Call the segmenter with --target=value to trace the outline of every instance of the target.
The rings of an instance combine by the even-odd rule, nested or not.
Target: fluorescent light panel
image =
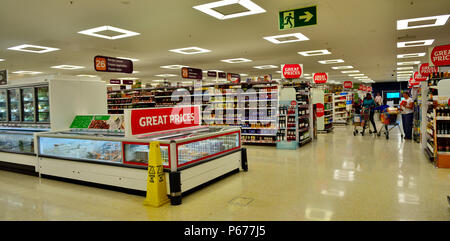
[[[351,70],[349,71],[342,71],[340,72],[345,74],[348,73],[358,73],[361,71],[357,70]]]
[[[278,68],[278,66],[272,65],[265,65],[261,66],[254,66],[254,68],[259,69],[269,69]]]
[[[426,40],[410,41],[402,42],[398,42],[397,45],[398,48],[411,47],[423,46],[427,46],[433,44],[434,40],[435,39],[430,39]]]
[[[76,75],[79,77],[88,77],[93,78],[98,76],[95,75]]]
[[[100,27],[84,30],[77,33],[95,37],[103,38],[107,39],[112,40],[140,35],[140,33],[135,32],[110,26],[102,26]],[[110,36],[99,34],[98,33],[104,31],[111,31],[119,33],[118,35],[114,36]]]
[[[169,51],[177,53],[189,55],[193,54],[197,54],[211,52],[211,50],[209,50],[197,47],[188,47],[184,48],[176,49],[169,50]]]
[[[8,50],[12,50],[19,51],[35,53],[45,53],[60,50],[57,48],[48,47],[33,45],[25,44],[17,46],[8,48]],[[31,50],[33,49],[42,49],[40,50]],[[33,48],[31,49],[26,49],[28,48]]]
[[[351,77],[356,76],[364,76],[364,74],[350,74],[347,76],[353,76]]]
[[[397,70],[410,70],[414,68],[411,66],[407,67],[398,67]]]
[[[242,58],[235,58],[233,59],[229,59],[221,60],[222,62],[233,63],[241,63],[245,62],[249,62],[253,61],[248,59]]]
[[[411,61],[407,62],[398,62],[397,65],[416,65],[420,64],[420,61]]]
[[[5,59],[0,59],[0,62],[5,61]]]
[[[332,60],[328,60],[318,61],[319,63],[324,64],[331,64],[338,63],[342,63],[345,61],[341,59],[334,59]]]
[[[309,57],[310,56],[315,56],[331,54],[332,53],[325,49],[321,50],[315,50],[299,52],[297,53],[303,56]]]
[[[333,67],[331,68],[337,70],[344,69],[353,69],[353,66],[335,66],[337,67]]]
[[[136,80],[140,78],[130,77],[122,77],[124,78],[119,78],[117,79],[124,80]]]
[[[249,0],[221,0],[223,1],[218,1],[201,5],[195,6],[193,8],[198,10],[204,13],[214,17],[218,19],[222,20],[239,17],[256,14],[263,13],[267,11],[265,10],[256,4]],[[231,5],[233,4],[238,4],[247,9],[248,9],[248,11],[230,14],[228,15],[224,15],[221,13],[215,10],[212,9],[220,7]]]
[[[397,21],[397,30],[402,30],[418,28],[432,27],[445,25],[450,15],[440,15],[438,16],[434,16],[417,18],[400,20]],[[428,21],[430,20],[435,20],[435,22],[433,23],[417,25],[410,26],[410,23],[418,22],[423,21]]]
[[[170,74],[158,74],[160,75],[156,75],[154,76],[161,77],[174,77],[178,75]]]
[[[305,41],[310,39],[300,33],[290,33],[292,34],[287,34],[274,36],[264,37],[266,40],[275,44],[291,43],[292,42]],[[278,40],[281,38],[290,38],[288,37],[293,37],[296,39],[282,40]]]
[[[77,69],[81,69],[86,67],[81,66],[67,65],[59,65],[57,66],[53,66],[50,68],[59,69],[72,70]]]
[[[410,74],[415,72],[413,71],[401,71],[397,72],[397,74]]]
[[[138,59],[124,57],[116,57],[120,59],[130,60],[134,62],[141,61]]]
[[[31,71],[16,71],[11,73],[16,74],[32,74],[30,75],[39,74],[43,72]]]
[[[424,52],[420,53],[416,53],[406,54],[399,54],[398,53],[397,58],[408,58],[421,57],[425,56],[426,53]]]
[[[160,66],[161,68],[170,69],[180,69],[184,67],[188,67],[189,66],[179,65],[167,65],[165,66]]]

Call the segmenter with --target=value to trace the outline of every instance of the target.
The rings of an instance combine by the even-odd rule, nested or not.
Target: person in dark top
[[[377,130],[376,127],[376,125],[374,119],[374,109],[376,106],[375,102],[372,97],[370,93],[367,93],[365,99],[364,97],[363,105],[361,105],[365,108],[369,109],[369,120],[370,120],[375,131]]]

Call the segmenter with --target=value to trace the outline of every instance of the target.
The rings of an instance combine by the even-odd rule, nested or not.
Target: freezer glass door
[[[50,122],[49,102],[49,91],[48,86],[44,86],[46,87],[38,87],[37,89],[37,93],[38,99],[37,97],[38,105],[38,122]]]
[[[23,121],[26,122],[35,122],[35,99],[34,88],[30,87],[32,88],[23,88],[22,91],[23,114]]]
[[[2,89],[1,91],[0,89],[0,122],[4,122],[8,121],[8,115],[7,98],[7,91],[6,89]]]
[[[21,121],[20,104],[20,89],[10,89],[8,90],[9,94],[9,103],[10,117],[10,121],[15,122],[19,122]]]

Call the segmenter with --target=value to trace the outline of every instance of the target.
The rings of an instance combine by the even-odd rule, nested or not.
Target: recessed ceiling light
[[[140,78],[130,77],[121,77],[123,78],[119,78],[117,79],[124,80],[136,80]]]
[[[98,76],[95,75],[76,75],[79,77],[88,77],[93,78]]]
[[[435,39],[430,39],[426,40],[410,41],[402,42],[398,42],[397,45],[398,48],[411,47],[423,46],[427,46],[433,44],[434,40]]]
[[[349,71],[342,71],[340,72],[345,74],[346,73],[358,73],[361,71],[357,70],[351,70]]]
[[[312,77],[303,77],[306,79],[312,79]]]
[[[261,66],[254,66],[254,68],[259,69],[269,69],[278,68],[278,66],[272,65],[265,65]]]
[[[399,74],[401,75],[397,75],[397,77],[409,77],[412,75],[410,74]]]
[[[184,48],[176,49],[169,50],[169,51],[177,53],[189,55],[192,54],[197,54],[211,52],[211,50],[209,50],[197,47],[188,47]]]
[[[160,66],[161,68],[170,69],[180,69],[184,67],[188,67],[189,66],[179,65],[167,65],[165,66]]]
[[[136,74],[141,72],[140,71],[133,71],[132,74]]]
[[[31,71],[16,71],[11,73],[16,74],[32,74],[30,75],[39,74],[43,72]]]
[[[25,52],[38,53],[45,53],[60,50],[57,48],[48,47],[33,45],[25,44],[17,46],[8,48],[10,50],[21,51]]]
[[[225,71],[219,70],[208,70],[204,73],[211,72],[223,72]]]
[[[398,67],[397,70],[409,70],[414,68],[411,66],[407,67]]]
[[[248,74],[240,74],[240,76],[244,76],[242,77],[248,76]]]
[[[350,74],[347,76],[353,76],[351,77],[356,76],[364,76],[364,74]]]
[[[154,76],[161,77],[174,77],[178,75],[170,74],[158,74],[160,75],[156,75]]]
[[[419,28],[429,27],[440,26],[445,25],[450,15],[438,15],[440,16],[435,16],[416,18],[411,19],[399,20],[397,22],[397,30],[401,30]],[[422,22],[422,24],[419,23]]]
[[[399,54],[398,53],[397,58],[406,58],[421,57],[425,56],[426,53],[424,52],[420,53],[416,53],[406,54]]]
[[[309,56],[315,56],[331,54],[332,53],[325,49],[321,50],[314,50],[308,51],[298,52],[298,54],[308,57]]]
[[[152,82],[165,82],[165,80],[152,80]]]
[[[397,72],[397,74],[407,74],[414,73],[414,71],[401,71]]]
[[[266,10],[265,10],[249,0],[221,0],[223,1],[218,1],[201,5],[196,6],[192,7],[200,11],[216,18],[222,20],[250,15],[262,13],[266,12]],[[213,9],[229,5],[233,5],[231,4],[238,4],[247,9],[249,10],[247,11],[241,12],[225,15]]]
[[[125,57],[116,57],[120,59],[130,60],[134,62],[140,61],[140,59],[129,58]]]
[[[311,76],[311,74],[302,74],[307,77]]]
[[[335,59],[333,60],[328,60],[318,61],[319,63],[324,64],[331,64],[338,63],[342,63],[345,61],[341,59]]]
[[[310,39],[300,33],[290,33],[292,34],[287,34],[274,36],[264,37],[266,40],[275,44],[290,43],[292,42],[305,41]]]
[[[420,64],[420,61],[411,61],[407,62],[398,62],[397,65],[416,65]]]
[[[353,69],[353,66],[335,66],[337,67],[333,67],[331,68],[337,70],[344,69]]]
[[[67,65],[59,65],[57,66],[53,66],[50,68],[59,69],[72,70],[77,69],[81,69],[86,67],[81,66]]]
[[[276,71],[276,73],[281,73],[281,71]]]
[[[242,58],[235,58],[233,59],[229,59],[221,60],[222,62],[233,63],[241,63],[245,62],[249,62],[253,61],[248,59]]]
[[[135,32],[110,26],[103,26],[95,28],[94,28],[78,32],[78,33],[91,36],[112,40],[140,35],[140,33]],[[98,33],[101,32],[105,32],[104,31],[120,33],[114,36],[110,36],[101,34]]]
[[[0,59],[0,62],[5,61],[5,59]]]
[[[366,79],[369,77],[365,76],[358,76],[353,78],[357,79]]]

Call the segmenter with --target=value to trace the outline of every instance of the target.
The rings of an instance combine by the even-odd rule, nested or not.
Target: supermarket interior
[[[450,221],[450,43],[450,5],[448,0],[317,0],[301,1],[279,0],[197,0],[189,1],[101,0],[92,1],[80,0],[2,0],[0,11],[0,208],[0,221],[83,220],[222,221]]]

